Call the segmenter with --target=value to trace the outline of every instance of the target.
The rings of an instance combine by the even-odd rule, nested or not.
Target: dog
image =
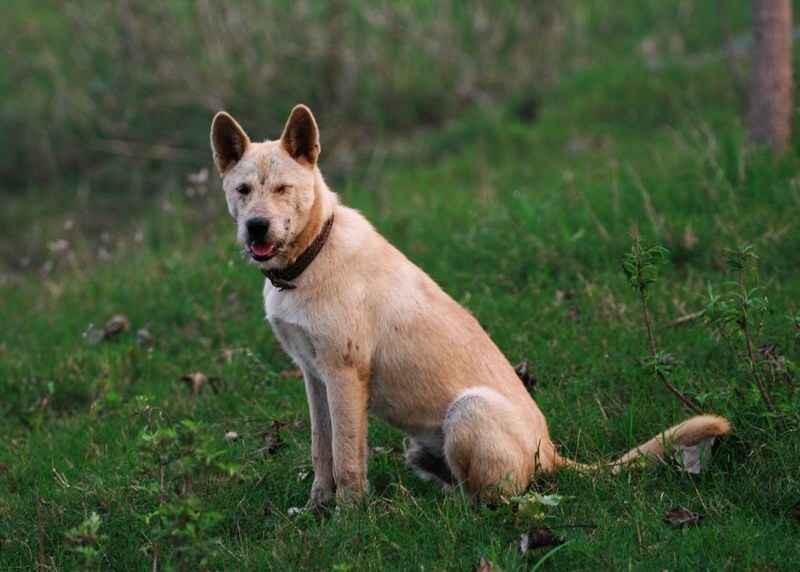
[[[220,112],[212,119],[211,142],[215,164],[222,178],[228,209],[238,225],[237,239],[245,254],[266,276],[263,294],[267,318],[284,349],[302,370],[310,411],[314,478],[307,508],[319,508],[335,500],[353,504],[367,491],[367,428],[369,412],[403,432],[412,441],[404,460],[422,476],[465,488],[467,494],[486,502],[525,491],[536,474],[568,466],[583,471],[607,466],[617,470],[633,461],[648,462],[663,458],[671,446],[692,444],[729,432],[729,421],[713,415],[698,415],[665,431],[612,462],[588,466],[560,456],[549,435],[545,418],[511,365],[474,317],[384,238],[356,211],[343,205],[326,184],[317,165],[321,149],[317,123],[309,108],[299,104],[292,110],[279,141],[251,142],[244,130],[228,113]]]

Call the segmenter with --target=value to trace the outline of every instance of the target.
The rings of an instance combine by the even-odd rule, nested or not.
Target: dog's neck
[[[315,171],[315,199],[309,214],[309,222],[292,243],[292,248],[287,259],[288,264],[284,268],[262,269],[262,272],[279,291],[295,289],[296,285],[293,282],[313,261],[327,241],[333,222],[333,208],[335,204],[335,196],[327,187],[318,170]]]
[[[261,270],[266,278],[277,288],[281,291],[295,289],[296,285],[292,281],[296,279],[311,264],[327,241],[334,219],[333,213],[331,214],[323,225],[319,233],[310,245],[288,266],[282,269]]]

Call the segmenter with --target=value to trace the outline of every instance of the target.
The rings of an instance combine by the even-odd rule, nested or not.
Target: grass
[[[800,497],[797,372],[763,369],[786,429],[766,414],[755,384],[737,356],[700,321],[668,328],[668,321],[703,308],[706,285],[728,281],[725,250],[749,240],[760,256],[757,279],[770,300],[757,340],[775,345],[775,354],[797,364],[800,342],[784,314],[798,312],[800,235],[795,230],[800,211],[797,153],[780,160],[744,146],[740,107],[721,59],[694,68],[676,60],[654,70],[635,57],[597,60],[569,73],[543,94],[536,122],[521,116],[511,99],[492,114],[474,112],[404,142],[378,140],[347,174],[332,177],[345,202],[362,210],[379,230],[475,315],[513,363],[526,357],[539,380],[535,395],[563,452],[586,462],[619,454],[688,414],[678,401],[637,363],[649,350],[637,299],[619,265],[630,246],[629,228],[638,222],[643,241],[667,246],[672,256],[649,290],[656,343],[681,361],[669,379],[706,410],[728,416],[735,431],[716,447],[711,470],[692,478],[669,465],[642,472],[580,476],[566,472],[536,481],[533,490],[572,497],[546,513],[545,523],[570,542],[544,562],[543,569],[799,569]],[[30,268],[7,276],[0,302],[0,569],[150,569],[155,558],[161,569],[471,569],[483,557],[508,570],[532,568],[548,549],[519,553],[519,540],[526,527],[504,511],[489,511],[419,479],[402,463],[403,435],[373,419],[369,427],[371,494],[358,510],[333,510],[320,518],[289,518],[288,509],[304,504],[311,485],[310,430],[303,388],[263,319],[260,274],[240,261],[217,182],[190,184],[173,172],[152,194],[112,192],[91,179],[67,180],[61,189],[35,186],[5,199],[0,222],[31,257]],[[120,312],[129,316],[133,329],[94,345],[82,334]],[[698,526],[675,529],[663,523],[664,510],[683,505],[705,516]],[[179,378],[197,371],[224,380],[218,393],[206,386],[194,397]],[[67,534],[95,513],[101,518],[97,531]],[[624,54],[631,37],[619,37],[607,49]],[[100,205],[114,224],[83,215]],[[278,447],[270,428],[276,419],[286,424]],[[153,346],[136,344],[139,328],[150,330]],[[686,39],[697,52],[706,48],[699,33]],[[244,125],[256,137],[277,135]],[[336,135],[322,128],[323,145]],[[65,217],[79,223],[64,229]]]

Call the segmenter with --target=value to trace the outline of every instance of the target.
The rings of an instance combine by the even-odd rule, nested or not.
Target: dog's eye
[[[290,185],[286,184],[284,184],[277,187],[276,186],[275,192],[279,194],[283,193],[290,188]]]
[[[250,193],[251,189],[249,185],[245,184],[240,184],[236,189],[237,192],[241,195],[247,195]]]

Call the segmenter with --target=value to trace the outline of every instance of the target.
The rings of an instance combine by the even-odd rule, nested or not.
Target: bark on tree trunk
[[[775,153],[782,154],[790,147],[792,133],[794,92],[792,66],[792,19],[791,0],[753,0],[752,82],[750,91],[749,124],[750,138],[752,142],[771,146]]]

